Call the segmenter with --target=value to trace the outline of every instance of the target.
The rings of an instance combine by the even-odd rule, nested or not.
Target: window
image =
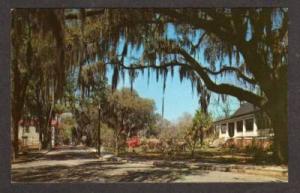
[[[29,126],[25,126],[25,133],[29,133]]]
[[[271,128],[271,123],[269,118],[266,114],[262,112],[259,112],[255,114],[256,121],[256,125],[258,130],[262,129],[266,129]]]
[[[28,142],[28,137],[26,136],[21,137],[24,139],[22,139],[23,145],[23,146],[27,146]]]
[[[227,133],[226,132],[227,125],[226,124],[222,124],[221,127],[221,133],[223,134]]]
[[[246,131],[253,131],[253,126],[254,122],[253,119],[248,119],[244,122],[246,122]]]
[[[237,121],[237,132],[243,132],[243,121],[241,120],[242,121]]]
[[[234,122],[232,122],[228,124],[228,128],[229,136],[232,137],[234,136]]]

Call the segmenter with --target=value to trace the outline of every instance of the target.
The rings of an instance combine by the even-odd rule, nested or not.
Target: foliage
[[[192,127],[193,123],[193,116],[188,113],[182,113],[184,114],[180,117],[178,119],[175,123],[172,123],[166,120],[158,120],[157,124],[161,129],[160,128],[159,138],[162,139],[175,139],[178,141],[183,141],[183,139],[185,136],[187,130]]]
[[[114,133],[114,129],[109,127],[106,123],[102,122],[101,125],[101,140],[103,147],[104,147],[112,151],[114,149],[115,145],[114,141],[115,139]]]
[[[206,130],[210,128],[212,124],[212,118],[210,114],[205,113],[201,110],[197,110],[195,115],[193,119],[193,123],[194,127],[199,127],[197,128],[202,127],[206,129]]]
[[[212,125],[212,119],[211,115],[204,112],[200,109],[201,110],[198,109],[195,114],[193,120],[193,126],[187,129],[185,139],[187,144],[191,151],[191,156],[193,157],[195,149],[199,141],[201,142],[201,146],[203,144],[204,136],[206,131],[208,131]]]
[[[173,133],[171,132],[167,132],[172,126],[171,122],[164,118],[159,114],[155,114],[155,123],[153,127],[152,129],[151,127],[150,137],[156,137],[165,138],[162,136],[166,135],[164,136],[169,136],[170,133]],[[166,133],[167,134],[163,134],[163,132],[165,132],[166,132]]]
[[[60,142],[68,142],[73,139],[72,132],[75,127],[76,129],[77,124],[76,121],[73,116],[67,115],[62,114],[60,122],[58,127],[61,140],[63,140]]]

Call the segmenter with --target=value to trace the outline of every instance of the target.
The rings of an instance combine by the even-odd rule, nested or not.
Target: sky
[[[180,83],[179,72],[178,74],[175,69],[173,78],[169,73],[167,77],[165,95],[163,92],[163,81],[161,77],[157,83],[156,78],[156,73],[151,71],[150,76],[150,80],[148,85],[147,71],[144,76],[140,72],[138,77],[135,80],[133,87],[138,93],[141,97],[153,99],[156,105],[156,112],[162,115],[162,107],[163,95],[164,95],[164,118],[165,118],[171,121],[174,121],[185,113],[190,113],[192,116],[199,107],[198,101],[199,99],[196,90],[193,94],[191,84],[189,80],[184,80]],[[209,112],[211,113],[214,119],[223,115],[222,110],[222,101],[216,99],[218,98],[217,94],[212,94],[209,106],[208,107]],[[240,103],[236,98],[232,97],[228,97],[228,100],[232,113],[238,108]],[[176,38],[176,33],[174,27],[170,25],[167,29],[166,34],[167,38],[172,39]],[[130,83],[128,74],[126,73],[124,82],[122,79],[119,83],[117,87],[119,89],[123,87],[130,87]],[[219,78],[216,82],[230,82],[235,81],[234,77],[230,76],[226,78]],[[204,60],[202,56],[204,52],[200,53],[197,59],[200,63],[208,65]],[[142,52],[142,50],[135,50],[132,55],[137,59]],[[112,75],[112,71],[108,71],[107,76],[109,85],[111,83]],[[201,34],[198,32],[194,40],[197,41]],[[125,63],[130,63],[130,59],[126,59]],[[120,52],[123,47],[124,46],[120,45]]]

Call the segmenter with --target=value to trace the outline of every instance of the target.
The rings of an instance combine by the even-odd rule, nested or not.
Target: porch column
[[[253,132],[255,136],[258,136],[258,130],[256,122],[256,118],[254,116],[253,121]]]
[[[242,135],[243,137],[247,134],[246,133],[245,120],[242,120],[243,124],[243,130]]]
[[[229,123],[227,121],[226,126],[226,134],[225,139],[228,139],[229,137],[229,126],[228,128]]]
[[[233,121],[234,125],[234,137],[238,136],[237,135],[237,121]]]

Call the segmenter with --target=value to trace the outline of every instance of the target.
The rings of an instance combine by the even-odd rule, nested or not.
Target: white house
[[[27,124],[29,125],[19,125],[19,137],[18,135],[20,145],[20,149],[40,149],[41,147],[41,145],[39,139],[39,133],[35,125],[31,124]]]
[[[261,110],[249,103],[242,103],[239,109],[237,109],[233,115],[228,118],[227,118],[214,122],[215,128],[219,134],[219,138],[224,138],[226,142],[227,139],[236,138],[241,138],[245,139],[254,138],[267,138],[273,135],[273,130],[270,128],[260,128],[258,127],[256,114]]]
[[[18,134],[19,144],[21,150],[36,149],[40,149],[41,145],[39,137],[39,130],[37,126],[38,121],[34,118],[30,119],[20,120],[19,125],[19,130]],[[55,138],[56,132],[60,119],[60,117],[56,115],[55,119],[51,120],[51,146],[54,147],[55,145]]]

